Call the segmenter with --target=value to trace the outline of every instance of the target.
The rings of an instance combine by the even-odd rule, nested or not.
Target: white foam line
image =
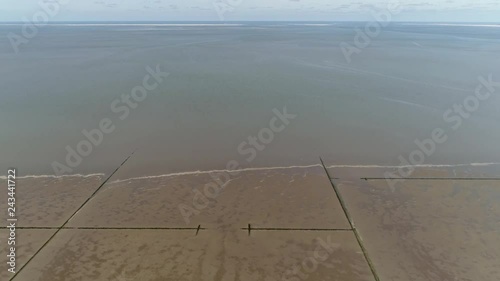
[[[470,92],[470,90],[441,85],[438,85],[421,81],[409,79],[407,78],[395,76],[377,72],[359,69],[342,65],[343,64],[334,64],[328,65],[316,64],[307,62],[300,60],[295,60],[303,65],[313,67],[327,69],[335,69],[343,71],[350,72],[356,74],[362,74],[378,76],[391,79],[407,82],[409,83],[425,85],[431,87],[437,87],[455,91]]]
[[[322,167],[322,164],[313,164],[313,165],[269,167],[265,167],[247,168],[235,170],[210,170],[200,171],[202,170],[193,171],[179,172],[159,175],[151,176],[136,177],[122,180],[116,180],[110,183],[116,183],[134,180],[149,179],[169,177],[177,176],[190,175],[207,174],[221,172],[225,172],[232,173],[250,171],[277,170],[300,168],[305,168]],[[432,164],[410,165],[332,165],[326,167],[328,168],[394,168],[417,167],[425,167],[429,168],[436,167],[479,167],[500,165],[500,163],[490,162],[492,163],[481,163],[459,164]],[[61,178],[80,177],[84,178],[98,176],[105,176],[104,172],[84,175],[83,174],[63,175],[59,176],[53,175],[29,175],[18,177],[15,179],[36,178],[55,178],[53,179]],[[7,180],[7,176],[1,175],[0,179]]]
[[[150,179],[170,177],[176,176],[191,175],[207,174],[214,173],[226,172],[231,173],[236,173],[248,171],[276,170],[283,169],[303,168],[322,167],[322,164],[314,164],[316,165],[296,166],[274,167],[247,168],[235,170],[221,170],[193,171],[181,172],[151,176],[147,176],[137,177],[121,180],[116,180],[110,183],[116,183],[129,181],[134,180]]]
[[[420,104],[407,101],[406,101],[395,99],[383,97],[378,97],[379,99],[387,101],[401,104],[411,106],[427,109],[427,110],[430,109],[434,111],[436,110],[436,109],[430,106],[428,106]]]
[[[58,176],[54,175],[28,175],[24,176],[16,177],[16,179],[37,178],[52,178],[56,179],[61,178],[80,177],[84,178],[98,176],[103,176],[106,174],[100,173],[96,173],[94,174],[89,174],[85,175],[81,174],[65,175]],[[1,177],[0,175],[0,179],[7,179],[7,176],[3,175]]]
[[[412,43],[416,46],[417,46],[422,48],[423,46],[422,45],[418,43],[413,41]]]
[[[399,168],[418,167],[416,168],[423,167],[427,168],[446,167],[467,167],[471,166],[474,167],[491,166],[500,165],[500,163],[472,163],[468,164],[432,164],[410,165],[335,165],[327,166],[327,168]]]

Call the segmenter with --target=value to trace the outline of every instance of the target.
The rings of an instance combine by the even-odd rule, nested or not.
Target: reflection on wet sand
[[[327,166],[330,176],[335,175],[334,189],[324,168],[320,164],[301,167],[253,168],[225,174],[221,171],[189,172],[131,178],[126,178],[127,171],[118,171],[50,241],[14,279],[23,281],[46,280],[258,280],[270,281],[293,280],[345,280],[349,281],[380,280],[424,281],[489,280],[499,279],[498,261],[500,257],[500,207],[500,180],[491,179],[496,173],[476,173],[473,167],[455,167],[451,170],[440,167],[416,167],[412,178],[404,179],[392,187],[385,178],[376,178],[385,170],[380,167]],[[23,178],[19,180],[19,197],[28,208],[20,216],[25,226],[55,226],[34,239],[32,230],[20,229],[20,238],[31,243],[25,255],[32,255],[92,193],[102,183],[103,175],[88,177],[62,177]],[[358,240],[337,197],[336,189],[359,236]],[[192,209],[187,221],[179,206]],[[32,238],[23,238],[24,233],[30,234]],[[23,256],[20,266],[28,259]]]
[[[300,276],[313,280],[374,281],[373,277],[352,233],[348,232],[327,233],[322,231],[316,232],[257,231],[250,236],[244,231],[202,231],[196,236],[194,231],[184,230],[62,230],[56,239],[35,258],[32,266],[23,271],[16,280],[60,281],[65,280],[116,280],[121,281],[132,280],[171,281],[188,280],[205,281],[221,280],[262,280],[266,281],[303,280]]]
[[[54,229],[18,229],[16,235],[17,244],[16,251],[16,261],[15,272],[19,271],[20,268],[24,266],[29,259],[33,257],[33,256],[52,235],[56,230]],[[13,273],[7,271],[7,267],[11,267],[7,264],[8,260],[7,255],[2,250],[2,254],[0,258],[0,262],[2,265],[2,269],[0,272],[0,280],[8,280],[13,277]],[[9,231],[6,229],[0,229],[0,235],[2,243],[8,241],[5,238],[9,237]],[[5,245],[2,245],[3,250]],[[7,249],[6,245],[4,249]]]
[[[276,168],[241,171],[236,173],[212,173],[178,174],[116,181],[108,184],[70,222],[68,226],[83,226],[100,227],[104,226],[123,227],[168,227],[173,228],[186,227],[231,228],[239,229],[250,224],[255,228],[347,229],[349,225],[322,166],[305,168]]]
[[[18,218],[17,225],[23,227],[59,227],[73,214],[98,187],[104,179],[104,175],[100,174],[83,176],[79,175],[59,177],[45,176],[37,176],[18,178],[16,188],[16,206],[18,207],[17,214]],[[0,200],[0,210],[7,210],[7,200]],[[5,222],[7,213],[2,211],[0,218]]]
[[[191,218],[191,223],[187,224],[179,211],[178,204],[193,205],[194,190],[198,189],[203,193],[205,185],[214,181],[214,174],[203,172],[109,181],[53,238],[14,280],[181,280],[290,280],[306,278],[312,280],[335,280],[374,281],[370,268],[342,210],[323,167],[318,165],[310,167],[255,169],[240,171],[227,180],[216,197],[211,197],[207,207]],[[243,229],[250,224],[252,229]]]
[[[347,180],[336,182],[351,215],[379,274],[381,280],[498,280],[500,276],[498,265],[500,257],[500,209],[498,205],[500,198],[500,181],[488,180],[409,180],[402,183],[394,189],[389,186],[385,180]]]

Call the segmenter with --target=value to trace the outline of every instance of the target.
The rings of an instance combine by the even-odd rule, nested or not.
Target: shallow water
[[[454,130],[442,117],[446,111],[473,94],[480,76],[493,75],[493,80],[499,81],[500,28],[488,26],[456,26],[395,24],[388,27],[348,63],[339,46],[343,41],[353,45],[355,26],[363,27],[363,23],[314,26],[263,23],[237,26],[126,26],[46,26],[15,55],[7,39],[0,42],[0,84],[2,88],[0,99],[0,168],[17,167],[20,174],[53,174],[52,162],[66,163],[66,146],[76,149],[78,143],[86,138],[81,131],[96,129],[103,118],[109,118],[115,127],[113,133],[103,134],[103,139],[70,173],[104,173],[112,171],[131,151],[137,151],[127,164],[131,176],[201,170],[226,169],[228,161],[234,160],[242,167],[284,166],[317,164],[320,156],[329,159],[329,164],[400,165],[399,155],[406,158],[419,147],[413,141],[431,138],[433,129],[442,128],[448,137],[446,142],[437,145],[434,153],[427,157],[424,164],[458,164],[498,162],[500,88]],[[147,66],[157,67],[171,74],[123,119],[111,109],[112,102],[142,83]],[[250,162],[250,145],[244,145],[245,153],[239,153],[238,146],[267,127],[276,115],[273,109],[284,109],[297,116],[267,143],[261,143]],[[5,38],[10,31],[20,33],[20,26],[0,25],[0,37]]]

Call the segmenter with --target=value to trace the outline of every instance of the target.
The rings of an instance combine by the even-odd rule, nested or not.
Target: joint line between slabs
[[[250,230],[247,226],[246,228],[239,228],[242,230],[257,231],[333,231],[353,231],[353,229],[330,229],[310,228],[250,228]]]
[[[64,228],[69,221],[84,207],[112,177],[130,158],[135,152],[135,150],[104,180],[101,184],[83,203],[62,225],[62,226],[58,228],[52,236],[40,247],[22,267],[14,274],[10,280],[14,280],[17,275],[23,270],[46,245],[55,237],[60,230]]]
[[[361,237],[355,226],[353,221],[347,209],[345,202],[333,181],[333,179],[330,175],[321,157],[320,156],[320,161],[328,178],[340,204],[349,223],[352,229],[358,243],[362,251],[366,261],[376,281],[381,281],[377,273],[373,263],[368,254]]]
[[[186,228],[164,227],[17,227],[17,229],[26,230],[55,230],[59,229],[64,230],[199,230],[205,230],[207,229],[200,226],[200,227],[193,228],[195,227]],[[9,227],[4,227],[7,228]]]

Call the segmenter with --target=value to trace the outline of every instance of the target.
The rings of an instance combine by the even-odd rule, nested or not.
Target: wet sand
[[[115,181],[111,180],[88,205],[69,222],[69,226],[103,227],[159,227],[180,228],[184,227],[229,228],[240,229],[250,224],[254,228],[336,229],[348,229],[349,226],[327,176],[320,165],[309,168],[274,168],[233,173],[224,172],[183,175],[160,176],[152,178],[146,177]],[[125,174],[118,172],[114,178],[121,178]]]
[[[312,167],[245,170],[229,176],[217,197],[210,198],[211,202],[186,224],[178,209],[179,204],[191,205],[193,201],[193,189],[204,191],[206,184],[225,177],[212,173],[197,173],[193,174],[121,179],[124,175],[117,172],[83,207],[64,227],[60,224],[49,231],[59,231],[31,262],[13,280],[237,280],[279,280],[306,275],[313,280],[327,280],[370,281],[374,280],[371,269],[343,211],[323,167],[319,164]],[[50,206],[36,206],[43,214],[43,209]]]
[[[18,245],[17,244],[16,259],[16,271],[18,271],[25,265],[28,260],[32,258],[35,254],[46,242],[56,231],[55,229],[22,229],[17,231],[17,237],[16,237]],[[8,258],[6,253],[3,250],[0,260],[2,265],[2,269],[0,272],[0,276],[1,280],[8,280],[14,275],[7,271],[8,266],[7,264]],[[6,241],[6,239],[9,235],[8,230],[4,229],[0,229],[0,234],[2,238],[2,243]],[[2,249],[6,249],[6,247],[2,247]]]
[[[53,177],[36,177],[20,178],[16,180],[16,214],[18,219],[17,226],[24,227],[60,227],[76,211],[99,186],[104,181],[104,175],[91,175],[87,176],[72,176],[55,178]],[[7,200],[0,200],[0,206],[1,210],[7,210]],[[7,218],[7,212],[1,212],[0,219],[5,222]]]
[[[499,278],[498,262],[500,258],[500,211],[498,204],[500,197],[500,181],[478,180],[408,180],[393,189],[388,186],[386,180],[358,180],[346,181],[338,180],[337,185],[345,201],[346,205],[370,255],[381,280],[495,280]]]
[[[500,275],[497,266],[500,255],[500,238],[499,180],[484,178],[467,168],[453,181],[447,169],[421,167],[416,173],[417,177],[408,179],[392,187],[383,179],[371,178],[381,170],[351,169],[344,174],[340,173],[344,166],[327,168],[317,164],[310,167],[248,169],[225,175],[213,171],[126,178],[126,169],[117,171],[76,214],[72,214],[101,183],[102,177],[48,178],[36,179],[41,192],[50,195],[42,199],[36,196],[22,199],[35,206],[25,214],[34,225],[53,226],[29,246],[25,256],[35,252],[56,231],[55,235],[13,280],[41,280],[218,280],[282,280],[284,271],[289,279],[304,274],[306,280],[417,280],[496,280]],[[59,213],[44,201],[51,197],[60,200],[57,190],[64,187],[70,192],[75,184],[89,187],[85,194],[64,194],[65,201],[74,200]],[[319,244],[318,239],[329,240],[333,250],[325,261],[310,260]],[[211,183],[222,184],[217,196],[209,196],[207,205],[195,195],[197,190],[206,195],[205,190]],[[190,206],[196,211],[187,222],[179,210],[180,205]],[[59,214],[41,223],[32,215],[26,215],[36,210],[41,214]],[[326,171],[342,176],[330,182]],[[20,229],[20,241],[31,241],[21,236],[31,230]],[[33,179],[22,179],[19,183],[33,185]],[[63,227],[62,222],[71,216],[71,220]]]
[[[308,274],[310,280],[323,280],[370,281],[374,280],[352,233],[296,232],[271,231],[254,233],[250,236],[244,231],[225,233],[213,231],[201,231],[197,236],[193,231],[179,230],[175,231],[155,230],[63,230],[53,242],[33,260],[33,265],[22,272],[16,280],[38,280],[42,281],[75,280],[116,280],[120,281],[143,280],[159,281],[164,280],[178,281],[183,280],[255,280],[276,281],[299,276],[287,272],[302,266],[303,261],[314,256],[314,251],[319,247],[319,255],[328,258]],[[329,240],[331,253],[319,246],[318,239]]]

